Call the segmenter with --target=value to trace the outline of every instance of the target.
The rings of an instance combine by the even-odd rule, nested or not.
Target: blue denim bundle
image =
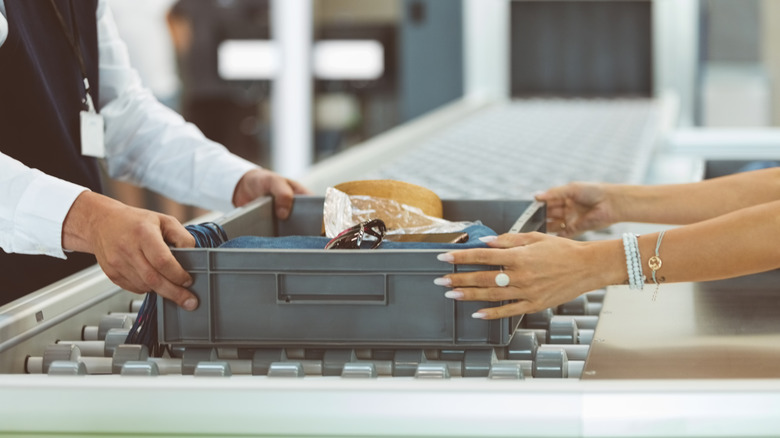
[[[241,236],[229,240],[218,247],[221,248],[241,248],[286,249],[324,249],[330,238],[322,236],[293,236],[271,237],[249,236]],[[469,235],[468,241],[461,243],[406,242],[383,241],[377,249],[451,249],[484,248],[488,246],[479,240],[480,237],[495,236],[497,233],[487,226],[478,223],[461,230]]]
[[[153,291],[147,293],[139,309],[135,320],[124,342],[126,344],[138,344],[147,346],[150,357],[161,357],[166,350],[158,341],[157,294]],[[217,247],[227,240],[227,236],[224,230],[220,225],[210,222],[189,225],[185,227],[195,239],[195,247],[200,248],[210,248]]]

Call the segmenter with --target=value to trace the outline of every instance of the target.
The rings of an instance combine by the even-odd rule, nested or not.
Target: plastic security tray
[[[160,342],[176,346],[221,347],[301,347],[336,346],[408,348],[445,348],[457,346],[502,346],[508,344],[520,320],[520,316],[488,321],[471,318],[474,311],[497,303],[456,301],[443,297],[447,288],[434,285],[433,279],[451,272],[486,270],[485,266],[448,264],[437,260],[436,255],[444,250],[338,250],[218,249],[173,249],[174,255],[195,280],[190,290],[200,299],[200,307],[193,312],[184,311],[171,302],[158,297],[158,326]],[[271,199],[260,200],[216,220],[231,238],[243,235],[274,236],[299,235],[320,235],[324,198],[302,196],[296,198],[290,218],[284,221],[274,219]],[[545,231],[544,208],[529,209],[533,201],[501,200],[443,200],[444,218],[451,220],[479,220],[498,232],[507,231],[524,212],[527,218],[520,231]]]

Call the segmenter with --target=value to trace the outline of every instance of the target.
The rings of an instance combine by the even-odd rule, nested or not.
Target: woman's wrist
[[[592,289],[596,289],[618,284],[627,284],[629,279],[627,270],[625,252],[622,239],[614,239],[589,242],[590,253],[587,259],[593,261],[593,267],[591,276],[597,284],[593,285]]]
[[[636,192],[637,186],[620,184],[607,185],[604,189],[604,195],[607,203],[610,207],[612,214],[610,221],[613,224],[632,221],[636,207],[636,200],[638,196]]]

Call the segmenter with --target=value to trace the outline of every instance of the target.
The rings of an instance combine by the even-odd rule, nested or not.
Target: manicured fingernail
[[[448,253],[442,253],[437,255],[437,259],[440,261],[451,263],[454,261],[454,257],[452,254]]]
[[[183,303],[182,307],[186,310],[190,311],[195,310],[198,306],[198,300],[195,298],[189,298]]]
[[[445,293],[444,296],[447,298],[454,299],[458,299],[463,298],[464,294],[462,292],[453,290]]]
[[[190,279],[186,281],[182,284],[182,287],[187,288],[189,288],[193,283],[192,279]]]
[[[480,237],[479,240],[485,243],[488,243],[496,240],[497,238],[497,236],[482,236],[484,237]]]
[[[476,312],[471,315],[471,317],[477,319],[484,319],[487,315],[484,313],[480,312]]]
[[[289,215],[289,210],[284,208],[279,208],[277,211],[277,217],[281,219],[286,219]]]
[[[434,280],[434,284],[440,286],[451,286],[452,282],[451,283],[451,279],[444,277],[440,277],[435,279]]]

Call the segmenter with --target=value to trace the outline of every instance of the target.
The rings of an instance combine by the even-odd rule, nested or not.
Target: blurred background
[[[772,128],[780,123],[776,78],[780,71],[780,2],[769,0],[604,0],[557,0],[543,1],[471,0],[108,0],[120,32],[129,47],[131,60],[144,82],[161,101],[198,126],[206,136],[221,143],[240,156],[293,178],[301,178],[316,164],[445,105],[478,93],[513,99],[537,96],[656,96],[671,89],[679,98],[678,126],[697,128]],[[202,213],[139,189],[112,182],[109,193],[131,204],[166,211],[185,221]],[[507,38],[491,36],[492,31],[508,33]]]

